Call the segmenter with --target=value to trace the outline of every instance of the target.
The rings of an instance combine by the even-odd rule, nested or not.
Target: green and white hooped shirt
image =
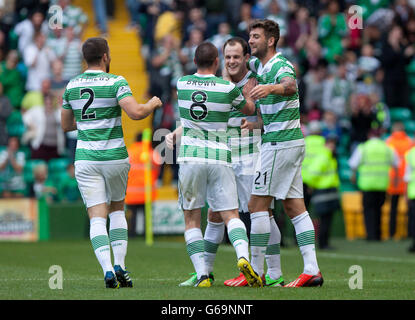
[[[298,91],[291,96],[270,95],[264,98],[258,100],[264,125],[264,133],[262,136],[262,144],[270,143],[280,149],[300,146],[304,146],[304,138],[300,126],[299,98]],[[258,58],[254,57],[249,60],[248,65],[249,69],[258,74],[257,75],[258,84],[278,84],[283,77],[290,77],[296,80],[296,74],[293,65],[284,57],[279,53],[277,53],[263,66]]]
[[[228,135],[227,130],[229,117],[232,110],[240,110],[246,103],[241,91],[233,83],[212,75],[201,75],[196,73],[182,77],[177,81],[177,90],[179,111],[183,132],[178,160],[179,163],[190,162],[194,163],[219,164],[231,166],[231,151],[228,145]]]
[[[84,73],[70,80],[63,95],[63,109],[72,109],[77,123],[78,137],[76,152],[75,157],[75,162],[79,161],[115,163],[125,161],[128,157],[128,153],[124,142],[121,118],[121,108],[119,104],[120,100],[128,96],[132,96],[131,90],[127,82],[124,77],[111,74],[96,70],[86,70]]]

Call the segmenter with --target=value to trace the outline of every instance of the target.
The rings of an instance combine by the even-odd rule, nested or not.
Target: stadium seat
[[[415,121],[413,120],[408,120],[410,121],[406,121],[404,122],[405,128],[405,130],[408,135],[412,135],[415,134]]]
[[[13,111],[9,117],[8,116],[6,124],[8,135],[11,136],[16,136],[21,137],[25,131],[25,127],[22,120],[22,116],[20,112],[21,111]]]
[[[393,122],[400,121],[404,121],[411,120],[411,112],[410,110],[406,108],[396,107],[391,107],[390,109],[390,113],[391,121]]]
[[[68,166],[71,162],[72,161],[68,158],[56,158],[50,160],[48,166],[50,175],[51,174],[53,174],[62,172],[66,172],[67,165]]]

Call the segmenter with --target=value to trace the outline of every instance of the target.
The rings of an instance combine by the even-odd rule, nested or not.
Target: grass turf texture
[[[318,261],[325,280],[322,288],[232,288],[224,286],[223,281],[239,274],[236,265],[236,256],[231,246],[222,244],[219,248],[215,265],[215,282],[212,288],[200,288],[178,287],[179,283],[187,279],[193,269],[182,238],[158,238],[152,247],[147,247],[142,239],[129,240],[127,259],[127,267],[134,282],[134,288],[124,288],[117,290],[105,289],[102,270],[96,259],[89,241],[59,241],[35,243],[0,243],[0,269],[0,299],[124,299],[147,300],[229,300],[238,299],[242,300],[327,299],[415,299],[415,255],[407,253],[410,241],[371,243],[361,240],[350,242],[345,240],[335,239],[331,243],[338,249],[334,251],[317,251]],[[302,258],[297,246],[291,245],[281,249],[282,268],[286,282],[294,280],[302,271]],[[57,264],[63,268],[63,290],[50,290],[49,285],[49,267]],[[348,283],[351,276],[348,272],[351,265],[360,265],[363,270],[363,289],[350,290]]]

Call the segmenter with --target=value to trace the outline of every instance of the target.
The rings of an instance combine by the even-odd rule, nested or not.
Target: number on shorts
[[[195,120],[202,120],[206,118],[208,113],[207,106],[206,107],[205,103],[207,100],[207,95],[205,92],[201,91],[194,91],[191,96],[191,101],[192,99],[193,103],[190,107],[189,112],[190,112],[190,116]],[[195,113],[195,108],[201,108],[202,113],[200,114],[199,115],[200,110],[196,110],[199,111],[198,113]],[[202,98],[199,102],[196,98],[197,96],[201,96]]]
[[[88,88],[84,88],[80,90],[80,96],[81,98],[84,93],[88,93],[89,94],[89,98],[82,110],[81,119],[84,120],[96,119],[96,114],[95,112],[91,113],[87,113],[87,110],[92,103],[94,99],[94,92],[92,89]]]
[[[261,172],[259,171],[257,171],[257,175],[258,174],[254,182],[256,186],[257,185],[261,185],[260,181],[259,181],[261,177]],[[266,185],[267,179],[267,173],[266,171],[263,175],[264,177],[263,181],[263,185]]]

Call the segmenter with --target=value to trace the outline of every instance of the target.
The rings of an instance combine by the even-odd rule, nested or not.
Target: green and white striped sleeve
[[[132,92],[125,78],[121,76],[118,76],[119,80],[117,80],[114,84],[115,96],[116,94],[117,101],[119,101],[126,97],[131,96],[132,96]]]

